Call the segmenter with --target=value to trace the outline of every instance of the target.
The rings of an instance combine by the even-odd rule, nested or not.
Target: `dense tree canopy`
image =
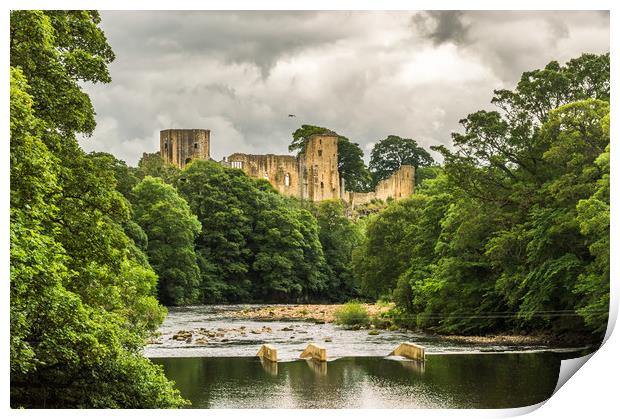
[[[355,298],[360,294],[358,285],[353,277],[352,266],[352,252],[361,243],[363,236],[360,226],[348,218],[345,214],[345,205],[340,200],[328,200],[316,204],[314,211],[319,227],[319,238],[325,257],[328,269],[328,285],[324,296],[333,301],[345,301]]]
[[[600,337],[606,326],[609,277],[609,168],[608,163],[609,131],[609,55],[584,55],[561,66],[553,61],[543,69],[525,73],[514,91],[496,91],[493,101],[503,112],[479,111],[461,121],[465,132],[453,134],[454,148],[436,147],[444,156],[444,173],[422,183],[416,195],[393,204],[369,221],[365,242],[354,254],[355,271],[365,290],[375,295],[391,293],[400,307],[404,321],[416,326],[451,333],[477,333],[515,329],[572,333],[588,330]]]
[[[295,201],[279,195],[268,182],[248,177],[241,170],[225,168],[214,161],[196,161],[188,166],[181,174],[177,182],[177,187],[204,228],[195,241],[202,281],[203,293],[206,302],[271,301],[302,301],[316,296],[326,289],[326,264],[319,240],[316,220],[307,210],[300,208]]]
[[[77,11],[12,11],[11,16],[11,370],[11,404],[15,407],[171,407],[185,403],[160,370],[141,355],[144,340],[162,321],[165,311],[153,296],[157,278],[141,251],[125,233],[125,226],[130,220],[130,205],[116,189],[115,174],[104,157],[86,155],[78,146],[75,133],[91,133],[94,128],[94,113],[89,98],[79,87],[79,82],[108,82],[109,76],[106,66],[114,57],[98,25],[100,16],[95,12]]]
[[[148,243],[146,253],[153,268],[159,277],[158,290],[159,301],[166,305],[185,305],[200,302],[200,286],[199,270],[194,249],[194,239],[201,230],[201,226],[196,217],[191,212],[187,203],[172,186],[165,184],[161,179],[147,176],[133,188],[133,197],[132,202],[135,213],[134,218],[136,223],[141,227],[148,237]]]
[[[139,160],[138,167],[135,173],[138,178],[142,179],[146,176],[150,176],[162,178],[167,183],[173,183],[180,173],[180,169],[177,167],[169,164],[165,164],[159,152],[153,153],[144,153],[142,158]]]

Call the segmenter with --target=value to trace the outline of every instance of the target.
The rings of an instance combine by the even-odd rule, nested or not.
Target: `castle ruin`
[[[384,201],[391,199],[398,200],[409,196],[414,193],[415,170],[413,166],[404,165],[388,178],[381,181],[373,192],[363,193],[345,191],[346,186],[340,178],[338,170],[338,137],[335,133],[313,134],[308,140],[304,149],[298,156],[268,154],[262,155],[235,153],[224,159],[221,163],[226,166],[242,170],[249,176],[267,180],[276,190],[285,195],[316,202],[331,199],[341,199],[353,207],[376,199]],[[164,162],[183,168],[193,160],[197,159],[210,160],[210,131],[202,129],[169,129],[160,131],[160,153]]]
[[[210,159],[210,130],[200,129],[168,129],[160,131],[160,153],[162,158],[165,163],[174,165],[183,169],[192,159],[201,159],[206,160]]]

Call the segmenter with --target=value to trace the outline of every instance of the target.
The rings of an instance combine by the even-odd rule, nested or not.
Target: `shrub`
[[[355,325],[364,325],[368,324],[369,320],[369,316],[365,307],[361,303],[353,301],[354,302],[348,302],[334,312],[336,323],[338,324],[350,326]]]

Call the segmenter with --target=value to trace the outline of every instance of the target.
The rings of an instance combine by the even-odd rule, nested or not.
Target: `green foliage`
[[[366,309],[361,303],[353,301],[350,302],[348,302],[334,312],[335,320],[337,324],[349,326],[364,325],[369,324],[370,318]]]
[[[390,294],[397,284],[398,277],[408,269],[411,259],[417,251],[421,251],[425,256],[420,262],[425,263],[429,260],[426,255],[431,254],[435,242],[433,238],[437,230],[437,218],[442,216],[446,207],[437,201],[430,205],[428,196],[417,194],[409,198],[392,203],[383,211],[377,215],[370,217],[366,228],[366,238],[362,245],[353,251],[353,269],[356,277],[360,282],[362,293],[376,297]]]
[[[360,293],[353,277],[352,266],[352,252],[361,242],[363,238],[361,228],[346,217],[344,204],[339,200],[329,200],[321,202],[316,205],[315,215],[319,226],[319,238],[327,264],[329,281],[324,295],[333,301],[342,301],[356,297]]]
[[[202,224],[203,229],[196,240],[196,248],[205,302],[272,301],[303,301],[321,294],[327,283],[327,268],[319,239],[319,230],[315,218],[306,210],[301,208],[292,200],[279,195],[268,182],[247,177],[241,170],[224,168],[216,162],[196,161],[188,166],[181,174],[177,182],[178,189],[188,202],[192,211]]]
[[[165,311],[152,295],[157,280],[141,251],[125,234],[125,226],[129,225],[130,207],[125,198],[117,191],[115,173],[107,156],[85,154],[78,146],[75,132],[90,133],[94,128],[94,114],[88,97],[79,87],[79,81],[109,81],[106,65],[114,57],[98,25],[99,19],[97,12],[69,11],[12,11],[11,16],[11,226],[11,406],[16,407],[174,407],[185,403],[160,370],[140,355],[144,340],[162,322]]]
[[[127,165],[124,161],[117,159],[112,154],[101,152],[93,152],[89,154],[92,158],[97,159],[100,165],[105,168],[105,172],[113,172],[116,183],[116,190],[129,200],[132,200],[132,189],[141,181],[135,168],[127,166]]]
[[[187,203],[172,186],[165,184],[161,179],[147,176],[133,188],[132,192],[134,197],[132,201],[135,213],[134,218],[137,224],[141,226],[148,238],[147,255],[152,266],[159,277],[158,288],[159,301],[166,305],[186,305],[198,302],[200,298],[200,277],[194,249],[194,240],[200,231],[201,226],[196,217],[191,212]]]
[[[114,59],[114,55],[101,29],[97,26],[100,21],[99,13],[95,11],[41,11],[17,10],[11,11],[10,26],[10,63],[12,67],[20,67],[29,84],[35,113],[38,117],[45,121],[49,128],[56,129],[64,134],[70,135],[75,132],[90,134],[95,129],[94,112],[89,97],[79,86],[78,82],[110,82],[107,65]]]
[[[416,167],[416,183],[420,183],[423,178],[417,175],[417,168],[433,165],[434,160],[426,150],[418,145],[416,141],[411,139],[404,139],[398,136],[391,135],[374,145],[371,155],[369,167],[373,179],[372,186],[376,186],[378,182],[389,177],[403,165],[410,165]]]
[[[587,238],[589,251],[594,259],[577,279],[575,286],[575,291],[582,299],[578,304],[578,311],[584,318],[586,324],[600,334],[604,334],[607,325],[609,305],[610,265],[610,151],[609,144],[605,150],[595,162],[598,167],[602,170],[603,174],[597,183],[597,188],[591,197],[580,200],[577,206],[577,219],[581,233]],[[607,129],[606,133],[609,135],[609,116],[603,122]]]
[[[138,167],[135,175],[142,179],[146,176],[158,177],[164,180],[164,182],[171,184],[177,179],[180,173],[180,168],[170,164],[165,164],[158,151],[154,153],[144,153],[142,158],[139,160]]]
[[[496,91],[493,101],[503,112],[478,111],[461,120],[465,132],[453,134],[454,148],[436,147],[444,155],[444,165],[421,183],[414,197],[387,205],[388,209],[369,219],[364,244],[354,251],[354,272],[366,291],[376,295],[391,295],[397,305],[395,317],[407,325],[447,333],[479,333],[516,330],[590,334],[590,341],[600,338],[606,327],[609,292],[609,55],[594,56],[586,54],[561,66],[553,62],[543,69],[525,73],[514,91]]]
[[[338,168],[340,176],[344,179],[346,191],[357,192],[366,192],[371,191],[372,177],[363,160],[363,152],[357,143],[353,143],[347,137],[339,136],[338,141]]]

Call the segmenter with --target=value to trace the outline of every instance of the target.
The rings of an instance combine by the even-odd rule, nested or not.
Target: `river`
[[[191,401],[194,408],[502,408],[526,406],[543,401],[551,395],[557,382],[561,359],[582,355],[584,350],[548,348],[541,346],[478,345],[446,342],[439,337],[404,331],[380,331],[378,335],[369,335],[368,330],[348,330],[330,323],[259,321],[236,318],[230,314],[247,306],[197,306],[171,309],[160,330],[161,334],[158,342],[145,347],[145,356],[162,365],[167,376],[175,381],[183,396]],[[425,346],[427,355],[424,363],[387,355],[400,343],[410,341]],[[298,359],[299,355],[310,341],[327,348],[328,363]],[[278,349],[279,363],[262,362],[254,356],[264,342]],[[194,331],[192,340],[176,340],[172,337],[181,330]]]

